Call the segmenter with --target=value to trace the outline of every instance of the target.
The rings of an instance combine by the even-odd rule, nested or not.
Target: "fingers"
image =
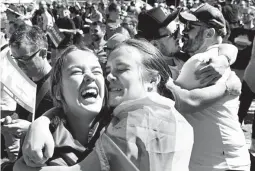
[[[34,167],[41,167],[45,165],[44,163],[46,162],[38,161],[37,161],[31,158],[27,155],[23,154],[23,158],[27,166]]]
[[[10,116],[6,116],[5,119],[4,124],[8,124],[12,123],[12,118]]]
[[[203,79],[200,80],[200,84],[202,84],[206,86],[209,85],[215,84],[221,77],[218,75],[213,75],[205,74],[205,77],[204,75]]]
[[[169,79],[165,85],[167,89],[168,88],[170,91],[174,83],[172,78],[169,78]]]
[[[212,66],[211,65],[207,65],[195,71],[195,76],[196,74],[197,79],[200,79],[198,77],[202,74],[208,72],[212,70]]]
[[[49,142],[51,143],[46,143],[44,150],[44,157],[47,159],[51,158],[53,155],[54,151],[54,147],[55,147],[53,139],[51,139],[53,140]]]

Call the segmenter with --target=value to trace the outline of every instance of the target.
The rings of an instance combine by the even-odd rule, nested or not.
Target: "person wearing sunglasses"
[[[51,67],[47,59],[47,50],[48,46],[47,39],[43,31],[37,26],[32,26],[24,25],[15,31],[10,38],[9,43],[11,53],[13,58],[22,71],[37,85],[36,101],[35,114],[34,118],[41,116],[44,112],[53,107],[53,102],[49,92],[50,81],[49,78]],[[32,114],[30,113],[21,106],[17,104],[16,112],[18,115],[18,119],[4,118],[4,123],[1,128],[8,133],[16,136],[21,137],[26,133],[31,123],[32,119]]]
[[[179,13],[182,9],[175,10],[174,12],[168,15],[159,7],[141,13],[138,17],[138,24],[137,28],[138,34],[134,37],[139,38],[143,38],[149,41],[160,50],[160,51],[164,56],[166,61],[171,69],[173,78],[177,78],[179,71],[184,63],[184,61],[176,57],[177,55],[184,56],[184,53],[180,53],[181,47],[180,41],[181,37],[180,31],[182,27],[179,23],[178,18]],[[186,58],[186,56],[182,58]]]
[[[192,126],[194,130],[194,143],[190,162],[189,166],[191,171],[231,171],[238,170],[246,171],[250,170],[250,158],[244,135],[237,117],[239,102],[239,96],[241,93],[241,84],[240,80],[229,66],[235,62],[237,54],[237,48],[232,45],[222,43],[223,39],[226,34],[226,22],[221,12],[216,8],[204,2],[197,10],[190,12],[181,12],[179,15],[180,19],[185,25],[183,32],[183,43],[182,50],[190,54],[191,57],[185,62],[177,79],[169,82],[169,89],[173,92],[175,99],[175,107],[188,121]],[[201,74],[201,73],[213,66],[219,74],[212,74],[209,72]],[[205,80],[200,78],[206,75]],[[196,91],[198,96],[194,95]],[[221,53],[225,51],[225,55]]]

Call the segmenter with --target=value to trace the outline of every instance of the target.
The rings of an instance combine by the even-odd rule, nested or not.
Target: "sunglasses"
[[[42,50],[40,49],[38,50],[30,56],[28,56],[14,57],[12,54],[12,58],[18,61],[23,62],[27,62],[31,60],[33,58],[34,58],[36,54],[40,51]]]
[[[172,38],[177,39],[178,35],[180,31],[180,28],[178,24],[177,28],[173,33],[169,34],[165,34],[158,37],[158,39],[164,38],[167,37],[171,38],[172,36]]]

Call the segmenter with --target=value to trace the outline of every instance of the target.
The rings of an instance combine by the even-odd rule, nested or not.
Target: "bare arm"
[[[179,112],[183,114],[196,112],[206,108],[212,104],[216,102],[225,95],[230,94],[236,96],[240,95],[241,93],[241,87],[242,85],[240,80],[233,71],[232,71],[226,82],[218,82],[217,84],[211,85],[212,86],[197,89],[189,90],[183,89],[179,86],[174,83],[172,79],[169,79],[169,80],[166,85],[167,88],[172,91],[175,96],[175,97],[176,105],[175,103],[176,108]]]
[[[175,106],[178,111],[183,114],[188,113],[193,113],[202,110],[206,108],[221,98],[225,95],[226,87],[224,84],[218,84],[203,88],[201,88],[190,90],[183,89],[179,86],[175,84],[171,81],[168,81],[167,85],[166,85],[168,89],[172,91],[175,97]]]
[[[48,110],[44,115],[38,118],[31,124],[29,129],[26,135],[22,148],[23,156],[24,160],[28,166],[35,167],[42,166],[48,159],[52,157],[54,151],[54,147],[55,147],[53,138],[49,128],[51,118],[53,118],[56,114],[51,111],[55,110],[55,108],[51,108],[53,109]]]
[[[68,171],[71,169],[65,166],[51,166],[47,167],[49,166],[41,167],[31,167],[27,166],[23,158],[22,156],[20,159],[15,162],[14,166],[13,171]]]
[[[22,157],[15,163],[14,168],[13,170],[16,171],[101,171],[100,165],[99,162],[100,162],[95,151],[92,151],[83,161],[73,166],[67,167],[69,166],[52,166],[34,167],[28,167],[24,161],[23,157]]]
[[[59,28],[60,32],[63,32],[76,34],[77,33],[77,29],[64,29],[60,28],[60,30]]]

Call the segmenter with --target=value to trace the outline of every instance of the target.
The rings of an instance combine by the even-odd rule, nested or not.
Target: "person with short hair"
[[[105,39],[108,40],[111,36],[117,32],[119,32],[121,27],[120,26],[120,14],[121,10],[120,6],[116,3],[111,3],[108,7],[108,17],[106,21],[106,32]]]
[[[9,21],[9,22],[6,29],[7,38],[10,38],[13,33],[18,29],[21,27],[22,27],[26,24],[24,20],[18,18],[16,19],[12,20],[14,21]]]
[[[47,59],[47,53],[48,45],[46,36],[38,26],[31,26],[25,25],[21,27],[14,32],[9,41],[11,52],[13,58],[24,73],[30,78],[37,84],[37,94],[41,88],[45,89],[47,90],[48,86],[49,76],[51,69],[51,67]],[[46,91],[42,99],[38,105],[35,111],[35,118],[39,117],[43,113],[48,109],[52,107],[52,100],[49,94],[49,91]],[[20,118],[25,119],[27,118],[29,114],[23,110],[19,111],[20,108],[17,108],[16,112],[20,115]]]
[[[206,3],[199,8],[191,13],[184,12],[180,13],[181,21],[185,23],[185,27],[183,31],[183,45],[182,50],[189,53],[192,57],[184,64],[176,81],[169,80],[169,89],[174,93],[175,99],[175,107],[188,121],[192,126],[194,130],[194,143],[190,163],[190,171],[199,171],[212,170],[216,171],[237,170],[247,171],[250,170],[250,156],[246,144],[244,135],[239,123],[237,115],[238,109],[240,90],[240,79],[231,71],[229,67],[234,61],[233,55],[229,57],[219,55],[220,52],[219,47],[226,32],[225,27],[225,20],[221,12],[217,9]],[[207,64],[214,65],[221,64],[222,76],[220,79],[216,77],[207,78],[206,80],[200,80],[196,77],[196,73],[208,67]],[[228,79],[232,79],[233,83]]]
[[[34,118],[37,118],[43,114],[44,112],[53,107],[53,103],[52,99],[49,94],[49,76],[51,69],[51,67],[47,59],[47,50],[48,46],[47,39],[43,31],[37,26],[32,26],[24,25],[16,30],[12,35],[9,41],[10,50],[13,58],[22,71],[30,78],[34,81],[37,86],[36,99],[36,104],[35,109]],[[25,135],[31,123],[33,118],[32,114],[19,105],[18,104],[15,112],[19,116],[15,118],[5,117],[4,123],[1,127],[2,131],[6,131],[19,139]],[[13,151],[15,150],[13,147]],[[19,144],[18,149],[19,151]]]
[[[138,26],[137,28],[138,32],[135,37],[139,38],[143,38],[149,41],[160,50],[165,57],[165,59],[169,66],[171,70],[173,79],[176,79],[183,64],[190,57],[186,53],[180,52],[181,48],[180,39],[181,41],[181,35],[180,31],[182,26],[179,22],[178,15],[182,9],[176,10],[167,16],[161,8],[155,8],[150,10],[140,13],[138,17]]]
[[[90,36],[92,41],[90,45],[87,46],[94,51],[98,56],[99,57],[99,61],[104,67],[107,61],[107,57],[103,47],[105,46],[106,42],[104,39],[106,30],[106,28],[105,24],[99,21],[95,22],[93,22],[90,27]]]
[[[134,38],[137,33],[137,27],[138,21],[135,16],[126,16],[123,20],[121,24],[122,28],[123,27],[128,31],[131,38]]]
[[[51,50],[51,62],[53,66],[55,62],[58,55],[60,55],[63,50],[67,47],[74,44],[74,36],[77,32],[74,21],[70,18],[70,13],[69,9],[65,8],[62,8],[60,14],[61,14],[59,19],[57,21],[56,19],[56,24],[60,31],[61,32],[63,33],[65,37],[60,43],[58,46],[59,47],[52,47]]]
[[[98,10],[98,5],[94,3],[93,3],[91,7],[91,14],[90,18],[92,22],[99,22],[97,21],[102,22],[103,22],[103,16]]]

